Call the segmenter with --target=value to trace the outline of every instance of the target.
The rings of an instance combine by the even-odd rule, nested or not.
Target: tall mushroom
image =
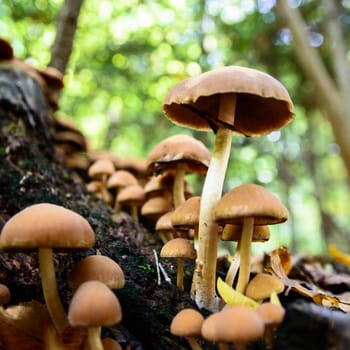
[[[58,205],[47,203],[40,203],[27,207],[12,217],[4,226],[1,232],[0,239],[0,248],[7,251],[25,251],[38,249],[39,257],[39,267],[42,283],[43,292],[47,308],[54,324],[58,332],[62,333],[67,324],[67,319],[66,314],[60,299],[57,287],[53,257],[53,250],[75,251],[91,249],[95,242],[95,235],[88,221],[80,215],[70,210]]]
[[[155,146],[149,153],[147,158],[148,172],[153,173],[174,172],[173,195],[173,199],[175,208],[185,201],[185,174],[189,173],[206,174],[210,158],[210,152],[202,142],[189,135],[183,134],[176,134],[165,139]]]
[[[250,268],[250,261],[251,243],[253,239],[254,225],[269,225],[281,223],[287,220],[288,216],[288,211],[281,201],[277,197],[262,186],[254,184],[243,184],[226,193],[216,205],[214,211],[214,216],[217,223],[222,224],[235,224],[242,225],[242,230],[239,249],[240,253],[240,268],[236,290],[244,295],[249,280]]]
[[[200,130],[213,130],[216,135],[215,142],[208,171],[205,180],[201,196],[201,201],[199,227],[199,242],[198,255],[193,282],[194,299],[198,305],[211,309],[217,309],[217,301],[215,297],[215,281],[218,237],[217,232],[217,227],[212,214],[214,206],[221,196],[225,175],[230,153],[232,135],[234,131],[244,136],[259,136],[281,128],[294,118],[294,108],[288,92],[280,82],[268,74],[250,68],[235,66],[229,66],[220,68],[183,80],[171,89],[165,97],[163,103],[163,109],[166,117],[177,124]]]

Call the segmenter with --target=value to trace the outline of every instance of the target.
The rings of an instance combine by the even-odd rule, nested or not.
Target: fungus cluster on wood
[[[45,304],[58,336],[62,335],[68,326],[77,327],[87,327],[91,350],[103,350],[100,337],[101,326],[118,323],[121,319],[121,307],[117,298],[111,289],[118,289],[123,287],[125,283],[124,275],[120,266],[110,258],[101,255],[89,256],[80,261],[70,273],[68,284],[75,291],[69,307],[68,316],[61,301],[57,286],[53,256],[53,251],[58,252],[72,253],[89,249],[93,247],[95,242],[95,235],[88,221],[80,215],[69,209],[50,203],[39,203],[27,207],[15,215],[6,222],[0,234],[0,247],[2,251],[21,252],[38,250],[39,267]],[[2,304],[8,303],[10,295],[6,286],[2,286],[1,300]]]

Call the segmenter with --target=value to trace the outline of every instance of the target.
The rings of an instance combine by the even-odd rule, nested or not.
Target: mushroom
[[[145,201],[145,195],[144,190],[142,186],[138,184],[134,185],[131,185],[121,189],[117,196],[116,203],[117,201],[117,206],[126,206],[130,207],[131,215],[134,219],[134,220],[138,222],[139,218],[139,208],[141,208]]]
[[[240,268],[236,290],[244,295],[249,279],[250,271],[250,259],[251,245],[254,229],[254,225],[266,225],[277,224],[286,221],[288,217],[288,211],[281,201],[273,194],[260,185],[252,184],[243,184],[226,193],[216,205],[214,212],[214,217],[216,222],[221,225],[228,224],[235,224],[242,225],[242,231],[239,250],[240,254]]]
[[[245,293],[248,297],[255,300],[260,303],[269,298],[271,302],[271,298],[278,300],[277,294],[282,293],[285,287],[282,281],[277,277],[273,275],[266,273],[260,273],[255,275],[253,279],[248,283]]]
[[[212,214],[214,206],[221,196],[227,166],[230,154],[232,136],[234,131],[244,136],[259,136],[281,128],[294,118],[294,108],[288,92],[280,82],[269,75],[254,69],[236,66],[229,66],[220,68],[183,80],[171,89],[165,97],[163,103],[163,109],[165,116],[175,123],[187,127],[200,130],[213,130],[215,134],[215,142],[208,171],[202,188],[199,227],[199,241],[198,254],[193,282],[195,286],[193,296],[198,305],[211,309],[216,309],[218,300],[215,299],[215,289],[217,250],[218,241],[217,232],[217,227]]]
[[[163,243],[164,244],[173,239],[176,238],[176,234],[174,226],[172,225],[171,218],[173,214],[173,210],[169,212],[164,214],[157,220],[155,227],[155,230],[158,235],[161,239]]]
[[[177,258],[177,287],[183,290],[184,289],[183,282],[184,270],[183,263],[183,259],[192,259],[192,260],[196,258],[196,252],[193,246],[187,239],[181,238],[174,238],[166,243],[162,248],[159,255],[163,258]]]
[[[210,152],[202,142],[189,135],[183,134],[176,134],[165,139],[155,146],[149,153],[147,158],[148,172],[153,173],[174,172],[173,195],[173,202],[175,208],[185,201],[185,174],[190,173],[205,174],[207,171],[210,159]]]
[[[100,255],[91,255],[84,258],[73,268],[69,274],[68,279],[68,284],[71,289],[75,290],[84,282],[91,280],[97,280],[106,284],[109,288],[114,289],[119,289],[124,287],[125,283],[125,279],[123,271],[118,263],[112,259],[106,256]]]
[[[107,185],[108,177],[112,175],[115,171],[115,167],[112,161],[108,159],[98,159],[89,167],[88,171],[88,175],[91,179],[98,180],[101,182],[101,188],[102,198],[106,203],[110,204],[112,200],[111,195],[107,189]]]
[[[5,304],[9,303],[11,295],[10,292],[9,288],[5,285],[1,283],[0,284],[0,306],[4,305]]]
[[[199,211],[200,207],[200,196],[194,196],[189,198],[175,209],[173,213],[171,218],[172,224],[175,228],[183,230],[187,230],[194,229],[194,246],[197,251],[198,237]]]
[[[117,170],[108,178],[107,183],[107,188],[110,190],[114,189],[116,193],[115,194],[115,199],[114,208],[117,212],[118,208],[117,201],[116,199],[119,191],[124,188],[131,185],[138,185],[138,181],[136,177],[130,172],[126,170]]]
[[[8,220],[1,231],[0,240],[0,246],[2,250],[11,251],[24,251],[37,249],[39,257],[39,267],[42,283],[43,292],[47,308],[54,324],[58,332],[62,333],[67,324],[67,319],[66,314],[60,299],[57,287],[53,257],[53,250],[75,251],[91,249],[95,242],[95,235],[88,221],[80,215],[70,210],[58,205],[47,203],[40,203],[27,207]]]
[[[229,350],[229,345],[227,344],[233,343],[236,350],[245,350],[248,343],[262,337],[264,330],[264,324],[262,320],[255,311],[250,308],[245,306],[238,305],[226,307],[220,312],[214,313],[205,320],[202,326],[202,335],[205,339],[219,343],[219,350]]]
[[[87,328],[89,344],[92,350],[104,350],[100,335],[102,326],[111,326],[120,322],[122,318],[122,310],[118,299],[114,293],[103,283],[99,281],[88,281],[82,283],[75,292],[71,301],[68,312],[68,320],[70,325],[74,327],[80,327]]]
[[[189,308],[185,308],[176,314],[171,323],[170,328],[170,332],[175,335],[179,336],[186,337],[190,345],[192,350],[202,350],[195,337],[201,336],[201,329],[204,319],[201,313],[194,309]]]
[[[168,197],[158,196],[149,199],[142,205],[141,210],[141,215],[153,224],[154,223],[164,214],[174,209]]]
[[[234,254],[233,258],[226,275],[225,281],[228,285],[232,286],[240,264],[240,243],[242,231],[242,226],[238,225],[226,224],[221,234],[221,240],[226,241],[238,241],[237,245],[235,254]],[[264,242],[269,240],[270,234],[270,228],[266,225],[255,225],[252,237],[252,242]]]
[[[284,320],[285,310],[283,306],[274,304],[269,302],[265,302],[261,304],[256,308],[256,313],[261,317],[264,323],[265,327],[264,334],[264,338],[266,345],[270,348],[272,348],[275,331],[278,325]]]

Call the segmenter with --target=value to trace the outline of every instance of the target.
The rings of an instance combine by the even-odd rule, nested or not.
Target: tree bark
[[[190,349],[186,340],[172,335],[169,330],[172,318],[184,307],[195,307],[187,292],[182,291],[162,278],[160,285],[155,262],[153,250],[159,253],[157,241],[144,239],[141,243],[136,237],[141,235],[147,237],[145,229],[126,214],[113,219],[113,212],[111,208],[86,191],[85,184],[77,180],[70,171],[55,157],[54,126],[47,112],[47,106],[38,84],[23,72],[7,68],[0,68],[0,231],[9,218],[26,207],[35,203],[46,202],[57,204],[77,212],[88,220],[96,235],[96,243],[93,249],[86,252],[66,253],[55,252],[55,263],[59,294],[66,311],[73,293],[67,285],[67,277],[70,270],[86,255],[97,254],[108,256],[119,263],[124,272],[126,281],[125,287],[115,292],[122,307],[123,318],[121,323],[113,327],[103,328],[102,337],[111,336],[121,343],[126,349],[151,349],[155,350],[178,349]],[[34,252],[13,253],[0,251],[0,281],[10,289],[11,295],[10,305],[35,301],[43,305],[44,301],[38,269],[38,254]],[[3,323],[0,309],[0,349],[9,350],[34,348],[40,350],[45,348],[42,338],[28,336],[28,332],[20,332],[14,338],[17,343],[12,345]],[[65,349],[79,349],[82,343],[66,345]],[[173,282],[177,279],[174,272],[169,274]],[[26,340],[21,341],[23,333],[26,333]],[[187,287],[191,284],[188,275]],[[34,339],[36,345],[29,346]],[[47,325],[41,320],[38,324]]]
[[[293,35],[293,43],[297,60],[306,77],[312,81],[320,108],[330,120],[336,140],[339,145],[344,162],[345,168],[350,176],[350,138],[347,136],[350,135],[350,110],[347,105],[348,95],[342,89],[344,88],[343,84],[338,86],[334,81],[327,69],[318,50],[309,45],[309,35],[306,24],[297,8],[290,8],[286,0],[278,0],[276,3],[276,9],[278,14],[286,25],[291,31]],[[332,0],[327,1],[332,2]],[[340,45],[340,42],[337,51]]]
[[[73,46],[74,38],[77,26],[78,19],[83,0],[65,0],[62,6],[58,19],[56,27],[56,35],[55,40],[51,49],[51,58],[49,66],[53,67],[57,69],[64,74],[66,70],[72,50]]]

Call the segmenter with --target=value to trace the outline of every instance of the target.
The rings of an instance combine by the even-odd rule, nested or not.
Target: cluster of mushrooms
[[[95,242],[95,234],[87,220],[73,211],[58,205],[47,203],[40,203],[29,206],[13,216],[3,227],[0,237],[0,246],[3,251],[18,252],[38,251],[39,267],[45,304],[52,321],[52,326],[49,323],[43,333],[51,333],[51,327],[60,335],[70,327],[87,328],[87,336],[86,349],[97,350],[104,350],[104,342],[115,344],[113,349],[122,349],[113,339],[101,339],[101,327],[114,325],[120,322],[122,318],[122,310],[118,298],[112,290],[121,289],[125,283],[124,274],[120,266],[113,260],[106,256],[100,255],[91,255],[84,258],[69,272],[68,285],[74,292],[67,314],[64,309],[58,291],[56,279],[53,252],[63,252],[70,253],[87,250],[93,247]],[[46,348],[55,348],[54,337],[48,337]],[[9,302],[9,294],[5,303]]]
[[[161,258],[175,258],[177,262],[177,286],[183,290],[183,259],[193,259],[195,264],[190,292],[199,309],[204,308],[213,313],[205,319],[198,310],[190,309],[181,310],[171,323],[171,333],[187,337],[193,349],[201,349],[195,337],[201,337],[218,344],[220,349],[227,349],[229,343],[234,343],[237,349],[244,349],[247,342],[263,337],[268,344],[272,344],[273,328],[283,319],[284,311],[276,296],[285,288],[275,276],[263,272],[251,279],[250,264],[252,242],[269,240],[269,225],[286,222],[289,212],[276,196],[258,184],[242,184],[223,194],[226,170],[230,157],[232,136],[247,137],[261,136],[280,129],[294,118],[294,107],[286,88],[270,75],[254,69],[237,66],[226,66],[183,80],[170,90],[163,101],[164,115],[177,125],[200,131],[213,132],[215,137],[213,151],[209,151],[203,143],[186,133],[171,136],[161,142],[150,151],[145,162],[119,167],[120,160],[109,153],[88,152],[88,145],[84,135],[69,122],[61,118],[54,118],[57,154],[87,185],[88,189],[114,208],[117,213],[126,210],[138,221],[140,217],[153,225],[163,244],[160,253]],[[83,260],[71,274],[70,286],[75,291],[67,316],[60,302],[56,284],[52,254],[53,249],[68,251],[90,249],[94,243],[94,233],[85,219],[67,209],[49,203],[40,203],[27,208],[14,216],[5,224],[0,237],[0,249],[14,251],[38,249],[40,270],[45,301],[57,332],[61,333],[68,325],[88,328],[89,347],[94,350],[104,349],[100,337],[101,326],[115,324],[121,321],[121,306],[111,289],[122,287],[124,282],[122,270],[116,263],[101,274],[106,280],[98,281],[93,272],[84,272],[96,269],[100,263],[88,259],[109,259],[101,256],[88,257],[85,268]],[[218,245],[220,240],[237,241],[236,251],[224,283],[241,296],[250,300],[249,306],[227,304],[216,294]],[[205,177],[201,194],[196,196],[184,176],[191,173]],[[16,65],[21,64],[6,45],[6,41],[0,39],[0,60]],[[61,77],[51,76],[46,71],[39,74],[46,79],[46,86],[54,83],[49,91],[58,92],[63,87]],[[74,302],[86,303],[86,311],[90,307],[97,308],[81,314]],[[56,94],[50,94],[52,110],[57,110]],[[96,293],[100,293],[105,305],[93,303]],[[108,318],[102,308],[111,313]],[[92,315],[96,320],[88,320]],[[43,208],[48,214],[42,214]]]

